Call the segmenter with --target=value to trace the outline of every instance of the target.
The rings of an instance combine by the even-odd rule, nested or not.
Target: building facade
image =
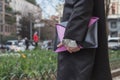
[[[110,9],[109,7],[110,11],[109,9],[108,21],[109,31],[109,36],[112,37],[120,37],[120,0],[111,0]]]
[[[9,5],[9,0],[0,0],[0,35],[1,35],[5,36],[6,34],[6,36],[12,34],[10,33],[14,33],[16,31],[15,27],[15,23],[14,25],[15,21],[15,17],[12,12],[12,9]]]
[[[15,12],[20,12],[22,16],[29,16],[27,15],[32,14],[36,20],[38,17],[40,19],[42,16],[41,10],[42,11],[40,7],[33,4],[25,0],[11,0],[10,3],[10,5]]]
[[[29,2],[25,0],[10,0],[10,5],[15,13],[16,13],[16,28],[17,32],[15,32],[19,35],[21,28],[21,24],[19,22],[21,21],[19,20],[23,18],[21,17],[29,17],[31,21],[32,22],[36,23],[34,22],[40,22],[40,21],[42,17],[42,11],[40,7]],[[33,33],[30,29],[31,33],[30,31],[31,35],[30,33],[31,37]],[[34,27],[33,25],[32,27]],[[30,27],[31,29],[31,26]],[[31,38],[32,40],[32,37]]]

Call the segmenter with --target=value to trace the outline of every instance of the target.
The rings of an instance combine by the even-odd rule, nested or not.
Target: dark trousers
[[[91,79],[92,75],[92,72],[94,64],[95,55],[95,51],[97,50],[94,49],[85,49],[81,50],[77,52],[71,54],[68,52],[67,51],[65,52],[58,53],[58,65],[57,76],[57,80],[93,80]]]
[[[26,45],[26,50],[28,50],[29,46],[30,45]]]
[[[39,47],[38,46],[38,42],[35,42],[35,48]]]

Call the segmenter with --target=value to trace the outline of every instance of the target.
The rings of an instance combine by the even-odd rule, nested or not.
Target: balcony
[[[114,15],[110,15],[109,14],[108,19],[115,19],[120,18],[120,14],[115,14]]]
[[[5,6],[5,11],[6,15],[12,16],[13,12],[11,7],[7,6]]]
[[[8,24],[12,25],[13,24],[16,22],[16,18],[15,17],[6,15],[5,18],[5,23]]]
[[[1,1],[0,3],[0,12],[4,11],[3,10],[3,5]]]
[[[3,24],[3,16],[4,15],[0,14],[0,24]]]
[[[10,4],[8,3],[12,0],[5,0],[5,3],[8,4]]]

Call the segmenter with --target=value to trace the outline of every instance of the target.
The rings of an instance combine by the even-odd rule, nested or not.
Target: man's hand
[[[65,46],[68,52],[71,53],[79,51],[81,49],[78,47],[70,47],[65,45],[61,42],[61,43],[58,44],[57,47],[60,47],[64,45]]]

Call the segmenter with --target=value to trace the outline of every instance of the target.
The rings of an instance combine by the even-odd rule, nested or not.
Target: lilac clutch
[[[97,48],[98,44],[97,35],[98,31],[97,30],[97,23],[99,18],[97,17],[92,17],[89,23],[88,28],[89,26],[88,33],[87,31],[86,37],[83,43],[85,45],[83,47],[79,46],[79,47],[84,49],[85,48]],[[60,43],[62,41],[64,36],[65,28],[67,24],[67,22],[63,22],[61,23],[56,25],[56,28],[59,40],[60,40]],[[59,47],[54,51],[58,53],[58,52],[62,52],[67,50],[66,49],[64,46],[60,47]]]

